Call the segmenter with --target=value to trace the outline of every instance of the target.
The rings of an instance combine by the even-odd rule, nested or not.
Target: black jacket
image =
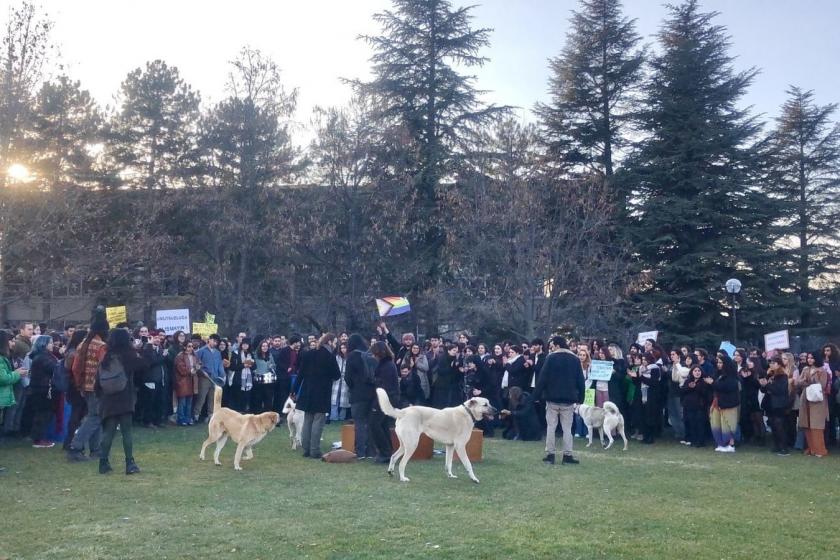
[[[505,368],[508,373],[508,387],[519,387],[524,391],[530,390],[532,369],[525,366],[525,356],[519,356],[513,363],[509,362]]]
[[[788,377],[784,374],[775,374],[764,387],[761,387],[761,391],[765,393],[765,397],[762,402],[762,406],[768,415],[777,416],[784,415],[789,407],[789,396]]]
[[[438,363],[437,372],[434,378],[432,389],[432,406],[436,408],[447,408],[464,402],[462,389],[463,375],[458,368],[458,361],[457,357],[454,358],[445,353],[438,358]]]
[[[395,363],[391,358],[386,357],[379,362],[375,369],[374,377],[376,386],[385,390],[392,405],[397,405],[400,401],[400,396],[399,377]],[[378,400],[373,400],[373,407],[379,411]]]
[[[55,365],[57,362],[56,358],[50,353],[45,350],[40,352],[32,358],[32,362],[30,366],[30,382],[29,389],[30,393],[41,393],[46,394],[50,388]]]
[[[142,382],[143,375],[145,370],[145,362],[138,356],[132,355],[123,360],[119,356],[114,356],[109,359],[120,361],[126,374],[127,382],[125,389],[116,394],[104,394],[99,383],[99,375],[96,376],[95,385],[95,392],[99,396],[100,416],[104,419],[113,416],[117,416],[134,412],[136,401],[136,384]]]
[[[425,400],[425,396],[416,369],[413,369],[405,376],[400,375],[399,382],[399,406],[402,408],[412,405],[422,404]]]
[[[681,402],[684,409],[691,410],[702,410],[707,412],[710,402],[711,386],[704,382],[705,376],[696,381],[693,388],[688,385],[695,380],[691,375],[683,384],[680,389],[681,397]]]
[[[365,402],[369,402],[375,399],[375,387],[374,374],[376,366],[376,360],[369,353],[359,350],[355,350],[349,353],[345,369],[345,381],[350,389],[349,398],[351,404]],[[368,365],[364,364],[367,359]]]
[[[740,405],[739,382],[736,375],[730,373],[719,375],[712,385],[719,409],[725,409],[735,408]]]
[[[154,383],[158,384],[165,383],[167,379],[166,362],[166,358],[162,350],[157,351],[152,344],[146,344],[143,348],[141,356],[145,363],[145,370],[143,376],[143,383]]]
[[[534,400],[542,400],[562,404],[584,403],[585,381],[580,360],[569,349],[563,349],[559,351],[550,353],[543,364],[540,376],[533,394]]]
[[[308,351],[301,360],[301,366],[298,381],[301,385],[300,393],[297,403],[297,408],[305,412],[314,413],[330,413],[332,383],[340,378],[340,370],[333,353],[326,347],[322,346],[315,350]]]
[[[537,414],[531,394],[527,392],[523,392],[516,407],[512,407],[510,411],[512,416],[515,429],[520,440],[527,441],[535,441],[541,439],[542,433]]]

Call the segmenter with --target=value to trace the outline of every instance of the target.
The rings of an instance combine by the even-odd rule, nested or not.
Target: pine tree
[[[124,185],[134,188],[156,189],[183,186],[195,169],[195,141],[199,115],[199,97],[181,77],[179,71],[160,60],[155,60],[131,72],[121,86],[119,110],[107,129],[108,154],[117,169]]]
[[[407,250],[419,262],[425,263],[425,270],[415,276],[412,293],[438,289],[446,272],[444,251],[446,238],[445,209],[441,196],[442,182],[452,179],[457,172],[459,161],[475,132],[506,108],[485,105],[480,98],[483,92],[474,87],[475,78],[459,70],[482,66],[487,60],[479,52],[489,44],[489,29],[472,27],[472,7],[454,8],[449,0],[393,0],[393,9],[376,14],[373,19],[382,26],[382,35],[362,37],[375,49],[371,60],[374,79],[369,82],[353,82],[359,93],[370,95],[379,107],[378,125],[390,135],[404,136],[410,139],[402,154],[389,154],[394,160],[397,175],[410,174],[415,192],[414,212],[418,222],[412,247]],[[433,322],[436,314],[431,303],[428,307]],[[438,294],[430,293],[432,302]]]
[[[640,38],[635,29],[635,20],[623,17],[621,1],[617,0],[580,0],[580,10],[573,13],[566,45],[560,55],[550,61],[551,76],[549,80],[550,103],[537,105],[536,111],[542,122],[542,133],[548,149],[548,161],[563,169],[583,168],[609,179],[614,173],[616,153],[626,144],[625,129],[632,114],[630,105],[640,84],[645,53],[639,46]]]
[[[775,131],[771,134],[772,170],[769,184],[774,197],[786,211],[780,215],[776,228],[781,262],[788,273],[789,282],[783,286],[797,294],[796,317],[802,330],[821,326],[820,309],[826,309],[831,288],[836,286],[840,263],[837,247],[840,242],[840,126],[830,120],[838,107],[835,103],[823,106],[815,104],[813,92],[791,87],[788,91],[788,99],[782,107]]]
[[[658,35],[662,52],[651,61],[652,74],[645,88],[646,98],[642,127],[646,137],[628,163],[622,180],[634,188],[635,220],[631,226],[632,240],[648,280],[640,299],[658,309],[658,329],[673,341],[718,342],[729,330],[728,308],[723,287],[726,279],[735,276],[745,285],[740,298],[745,312],[758,313],[751,302],[772,291],[756,270],[755,265],[766,260],[771,203],[755,186],[756,152],[753,145],[759,126],[738,103],[757,72],[753,69],[736,73],[728,52],[729,40],[723,27],[713,24],[715,13],[700,13],[697,0],[690,0],[673,8]]]
[[[64,75],[53,81],[45,82],[36,96],[33,111],[31,127],[27,143],[31,148],[32,173],[46,185],[52,189],[70,186],[95,184],[95,158],[92,152],[93,145],[101,142],[102,114],[87,90],[82,90],[78,81],[74,82]]]

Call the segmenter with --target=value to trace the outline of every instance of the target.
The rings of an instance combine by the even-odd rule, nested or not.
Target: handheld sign
[[[409,301],[406,297],[390,296],[391,297],[378,298],[375,300],[380,317],[387,317],[394,316],[410,312],[410,306]]]
[[[117,306],[113,307],[106,307],[106,317],[109,325],[113,328],[118,324],[127,322],[127,310],[126,306]]]
[[[728,357],[733,358],[735,353],[736,349],[735,345],[728,341],[723,341],[718,349],[727,352]]]
[[[215,316],[216,315],[205,312],[205,321],[203,321],[207,324],[214,324],[216,323]]]
[[[614,365],[612,361],[604,360],[592,360],[589,375],[589,380],[600,381],[608,381],[611,379]]]
[[[156,327],[164,331],[166,335],[172,335],[179,330],[190,334],[190,318],[189,309],[172,309],[170,310],[160,310],[156,311]]]
[[[656,331],[640,332],[638,335],[636,343],[643,346],[646,340],[651,339],[655,341],[659,338],[658,337],[659,331],[654,330]]]
[[[218,324],[201,323],[193,322],[192,325],[192,334],[200,335],[204,338],[208,337],[213,334],[217,334],[218,330]]]
[[[765,350],[785,350],[790,348],[789,335],[789,331],[786,330],[769,333],[764,335],[765,346]]]

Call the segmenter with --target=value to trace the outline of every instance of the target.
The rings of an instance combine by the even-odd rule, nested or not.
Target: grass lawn
[[[290,449],[285,426],[275,431],[255,449],[255,457],[238,473],[232,469],[233,444],[224,448],[222,469],[196,458],[206,431],[204,427],[135,430],[135,454],[143,473],[127,478],[120,469],[123,459],[120,439],[115,440],[112,475],[98,476],[95,463],[68,464],[59,449],[32,449],[24,442],[2,444],[0,462],[9,470],[0,477],[3,529],[0,538],[0,558],[64,559],[305,558],[697,558],[836,558],[840,547],[840,460],[836,458],[778,457],[765,450],[743,450],[728,456],[667,443],[646,446],[631,441],[629,451],[578,451],[581,466],[543,466],[541,443],[485,440],[485,460],[474,466],[481,485],[470,482],[460,464],[456,464],[457,481],[445,478],[443,457],[409,464],[407,472],[412,481],[404,485],[386,476],[384,466],[370,464],[330,465],[304,458]],[[337,424],[326,429],[324,443],[339,440]]]

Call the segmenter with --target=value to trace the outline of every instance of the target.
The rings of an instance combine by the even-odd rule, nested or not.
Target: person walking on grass
[[[86,461],[99,456],[101,439],[101,419],[99,415],[99,401],[94,389],[96,376],[101,362],[107,350],[106,341],[109,327],[104,308],[98,307],[94,312],[94,316],[88,335],[79,347],[73,362],[72,371],[74,385],[84,396],[87,412],[73,438],[67,456],[69,461]],[[85,446],[89,446],[90,458],[84,455]]]
[[[133,348],[130,333],[124,329],[112,329],[108,339],[108,349],[101,363],[99,372],[95,380],[95,391],[99,401],[99,415],[102,419],[103,433],[99,466],[99,474],[108,474],[113,470],[109,461],[110,450],[118,427],[122,435],[123,447],[125,455],[126,474],[129,475],[141,472],[133,456],[133,418],[136,402],[136,383],[141,382],[145,365]]]
[[[576,464],[580,462],[573,457],[573,437],[572,428],[575,406],[583,403],[585,391],[585,381],[580,360],[568,347],[566,339],[560,336],[553,336],[549,343],[549,354],[542,367],[533,395],[535,400],[544,400],[546,404],[546,417],[547,427],[544,463],[555,464],[556,442],[555,430],[559,419],[563,432],[563,464]]]
[[[326,421],[326,417],[329,413],[333,382],[342,377],[334,356],[337,340],[335,335],[331,333],[325,333],[317,344],[317,349],[309,351],[302,362],[298,381],[301,387],[296,409],[304,411],[304,424],[302,430],[302,436],[303,456],[318,459],[322,456],[320,445],[321,435]]]

